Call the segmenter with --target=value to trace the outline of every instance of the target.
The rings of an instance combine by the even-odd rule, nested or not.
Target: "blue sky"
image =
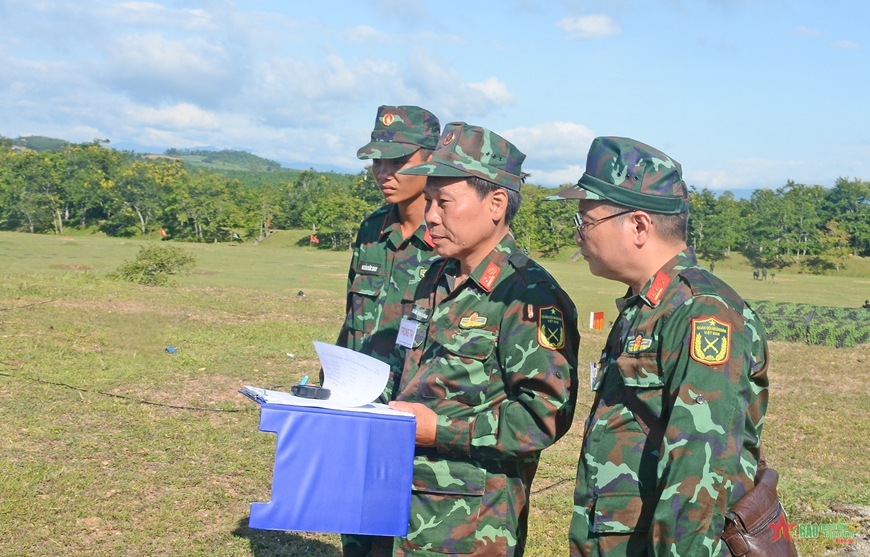
[[[719,191],[779,187],[788,180],[830,186],[839,175],[870,179],[870,2],[829,0],[743,0],[461,1],[383,0],[280,2],[275,0],[118,2],[43,0],[0,0],[0,135],[45,135],[79,141],[109,137],[113,145],[153,151],[204,145],[245,149],[293,167],[333,168],[356,172],[365,166],[354,154],[367,140],[380,104],[418,104],[436,113],[443,123],[460,120],[489,128],[512,140],[527,156],[523,169],[532,173],[531,183],[557,185],[579,179],[589,144],[598,135],[623,135],[649,143],[682,163],[687,183]]]

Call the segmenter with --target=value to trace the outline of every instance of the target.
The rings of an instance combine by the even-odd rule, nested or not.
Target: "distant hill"
[[[34,150],[38,152],[60,150],[70,145],[70,142],[60,139],[41,136],[28,136],[26,137],[20,137],[13,140],[13,145]]]
[[[258,156],[245,151],[224,149],[219,151],[200,149],[182,149],[170,148],[165,151],[166,156],[180,158],[193,167],[207,167],[213,170],[231,170],[255,172],[262,171],[272,171],[281,169],[281,164],[275,161]]]

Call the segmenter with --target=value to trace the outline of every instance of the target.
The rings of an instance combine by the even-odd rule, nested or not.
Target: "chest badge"
[[[653,342],[652,338],[645,337],[641,334],[638,334],[633,340],[629,342],[626,348],[626,352],[630,354],[634,354],[644,352],[650,349]]]
[[[691,345],[690,354],[693,359],[703,364],[712,366],[726,363],[730,357],[730,346],[731,324],[720,321],[713,317],[691,320]]]
[[[543,307],[539,310],[538,329],[538,344],[544,348],[551,350],[557,350],[565,347],[565,329],[563,313],[554,306]]]
[[[487,322],[487,317],[481,317],[476,311],[470,315],[462,318],[461,317],[459,325],[461,329],[466,329],[481,328],[485,326]]]
[[[381,269],[381,265],[377,263],[363,262],[360,265],[360,269],[361,273],[366,274],[378,274]]]

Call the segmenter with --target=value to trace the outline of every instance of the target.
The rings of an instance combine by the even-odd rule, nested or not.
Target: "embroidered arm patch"
[[[564,348],[565,344],[565,327],[563,313],[554,306],[543,307],[539,310],[538,329],[538,342],[541,347],[551,350],[558,350]]]
[[[691,324],[691,343],[690,354],[692,359],[709,366],[720,365],[726,363],[730,357],[731,324],[720,321],[713,317],[692,319]]]

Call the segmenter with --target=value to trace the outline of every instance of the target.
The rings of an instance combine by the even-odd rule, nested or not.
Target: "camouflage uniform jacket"
[[[578,468],[574,512],[569,534],[571,555],[717,556],[730,554],[720,538],[726,511],[753,486],[768,392],[766,336],[756,313],[727,285],[698,265],[691,250],[679,254],[661,269],[636,296],[630,293],[616,302],[621,314],[609,334],[596,379],[596,397],[586,426]]]
[[[414,289],[433,260],[437,258],[424,222],[407,240],[402,237],[397,206],[388,204],[375,211],[362,222],[354,247],[348,275],[346,317],[336,344],[374,357],[388,363],[396,363],[382,397],[384,402],[389,401],[398,383],[401,357],[397,360],[394,353],[397,334],[403,311],[402,300],[407,290]]]
[[[456,283],[460,263],[454,259],[436,261],[417,290],[409,317],[417,322],[416,338],[406,357],[397,400],[422,403],[437,412],[436,448],[417,448],[414,465],[411,513],[408,537],[394,539],[394,556],[417,556],[437,554],[487,556],[522,556],[525,545],[529,492],[541,451],[559,439],[570,427],[576,402],[578,335],[576,310],[571,300],[547,272],[520,252],[509,233],[461,284]]]

